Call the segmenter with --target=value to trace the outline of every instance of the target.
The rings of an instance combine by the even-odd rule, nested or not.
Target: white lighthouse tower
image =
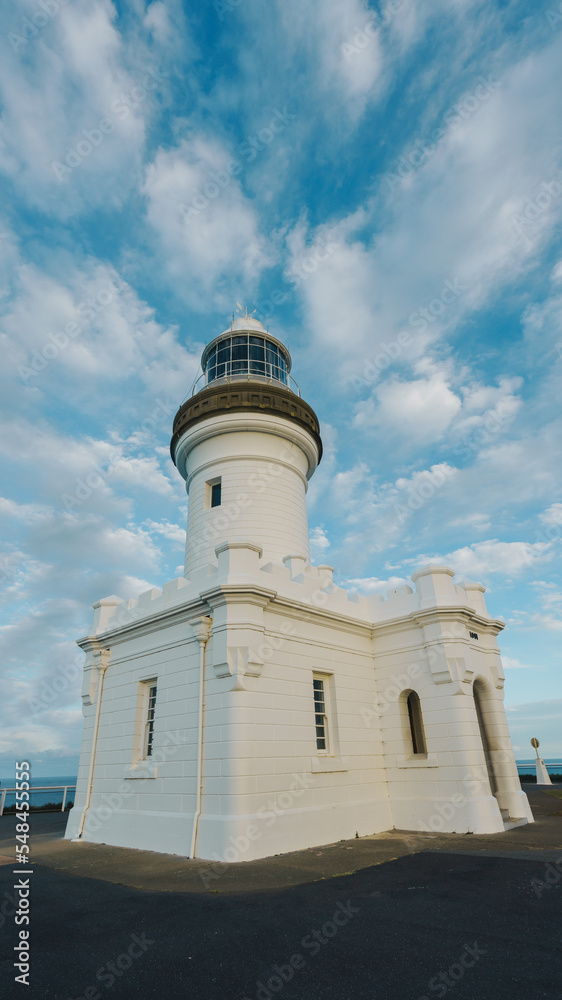
[[[174,421],[174,433],[171,446],[172,457],[185,481],[189,497],[185,577],[214,561],[216,548],[221,542],[252,538],[260,545],[264,559],[279,563],[292,551],[308,561],[310,556],[306,504],[306,486],[323,453],[316,414],[302,399],[290,372],[292,362],[286,346],[267,333],[258,321],[248,316],[234,320],[230,327],[207,346],[202,355],[203,374],[198,392],[181,408]]]
[[[318,419],[292,380],[290,352],[258,322],[246,314],[208,344],[202,355],[202,376],[174,419],[171,453],[189,494],[185,575],[126,602],[112,596],[96,603],[92,630],[78,643],[86,654],[82,695],[85,721],[76,800],[68,820],[67,837],[224,861],[247,860],[389,829],[489,833],[532,821],[527,799],[521,789],[503,705],[503,673],[496,637],[504,625],[488,613],[480,583],[454,584],[452,568],[432,564],[415,572],[412,586],[397,587],[386,596],[362,597],[335,586],[331,566],[311,566],[306,508],[306,486],[323,454]]]

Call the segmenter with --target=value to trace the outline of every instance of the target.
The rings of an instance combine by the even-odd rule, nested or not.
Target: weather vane
[[[236,304],[237,306],[237,310],[242,318],[246,319],[250,319],[254,314],[257,310],[255,309],[250,313],[248,313],[247,307],[242,306],[237,300]]]

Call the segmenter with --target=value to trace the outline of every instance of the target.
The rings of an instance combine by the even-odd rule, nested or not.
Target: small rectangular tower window
[[[329,734],[328,719],[326,699],[326,686],[325,679],[314,675],[313,680],[314,702],[316,737],[316,745],[318,753],[327,754],[329,751]]]
[[[216,507],[221,505],[221,480],[211,485],[211,507]]]
[[[157,691],[157,684],[151,684],[148,689],[144,742],[144,758],[152,757],[153,747],[154,726],[155,714],[155,710]]]
[[[206,482],[204,486],[204,495],[203,499],[204,503],[204,509],[208,510],[209,509],[220,506],[222,501],[221,490],[222,482],[221,477],[216,477]]]

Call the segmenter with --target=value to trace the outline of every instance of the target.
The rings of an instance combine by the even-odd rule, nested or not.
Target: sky
[[[349,0],[166,0],[19,0],[0,14],[0,128],[1,548],[0,775],[13,776],[13,759],[31,755],[44,774],[72,774],[81,742],[81,653],[74,641],[89,632],[92,602],[111,594],[129,598],[182,574],[187,499],[168,452],[173,417],[197,376],[203,345],[227,327],[239,300],[292,352],[294,378],[320,418],[325,453],[307,496],[314,562],[333,565],[339,585],[383,592],[429,561],[450,564],[459,576],[484,582],[489,611],[507,622],[499,640],[506,670],[506,707],[517,758],[533,757],[529,739],[538,736],[544,757],[562,756],[561,638],[562,434],[562,141],[560,135],[562,16],[556,3],[485,0],[401,0],[380,4]]]

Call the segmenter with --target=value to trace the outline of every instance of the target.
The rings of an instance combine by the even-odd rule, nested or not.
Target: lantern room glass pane
[[[217,361],[219,364],[228,362],[230,359],[231,339],[229,338],[219,344],[217,348]]]
[[[288,384],[286,362],[280,349],[263,337],[246,334],[237,334],[220,341],[209,353],[205,369],[207,385],[217,379],[233,376],[254,375]]]
[[[248,336],[236,336],[232,338],[232,358],[235,360],[247,358],[248,354]]]

